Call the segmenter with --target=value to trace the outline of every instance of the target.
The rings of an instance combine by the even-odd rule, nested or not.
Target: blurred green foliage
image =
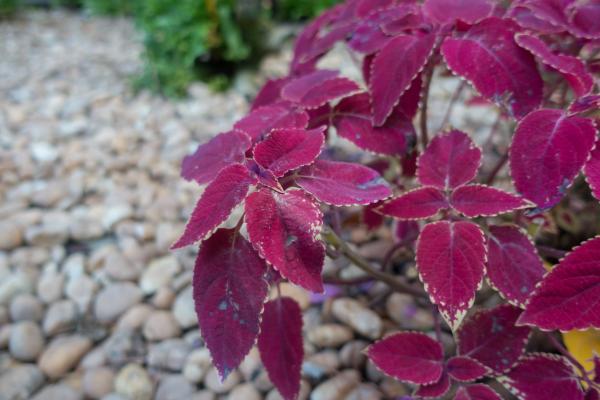
[[[139,89],[146,88],[168,96],[183,96],[191,82],[200,79],[208,82],[216,89],[226,88],[236,70],[241,66],[248,67],[256,63],[267,49],[268,30],[273,21],[299,21],[311,18],[341,0],[48,0],[53,6],[79,8],[91,15],[121,15],[132,16],[138,29],[142,35],[144,67],[142,73],[134,80],[134,86]],[[22,0],[0,0],[0,16],[13,14]]]

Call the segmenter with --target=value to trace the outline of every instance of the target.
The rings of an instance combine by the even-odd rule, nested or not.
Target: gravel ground
[[[201,189],[178,178],[180,159],[213,134],[225,130],[247,110],[248,104],[241,92],[250,92],[262,74],[285,71],[285,55],[264,61],[261,75],[247,75],[228,93],[214,94],[201,84],[193,85],[189,100],[174,102],[144,93],[137,96],[130,92],[129,78],[140,66],[140,46],[129,20],[93,18],[59,12],[31,12],[14,21],[0,23],[0,246],[0,399],[194,399],[280,399],[262,367],[256,350],[221,386],[197,328],[190,287],[195,249],[171,252],[167,249],[179,233]],[[377,284],[361,290],[340,292],[336,298],[318,299],[297,288],[285,285],[282,290],[300,301],[305,313],[305,352],[301,400],[371,400],[397,398],[410,392],[410,388],[384,376],[367,363],[361,351],[371,341],[395,329],[431,329],[431,314],[416,307],[411,298],[389,293]],[[356,231],[354,237],[363,256],[380,257],[390,242],[369,241],[364,232]],[[357,269],[349,267],[341,274],[345,278],[361,277]],[[447,98],[455,82],[440,96]],[[329,263],[330,270],[344,265]],[[441,105],[433,106],[442,115]]]

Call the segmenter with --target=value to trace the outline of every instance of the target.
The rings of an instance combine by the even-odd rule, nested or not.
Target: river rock
[[[83,356],[92,346],[91,340],[85,337],[76,335],[59,337],[52,341],[42,354],[38,362],[40,368],[49,378],[57,378],[64,375],[76,365]]]
[[[365,307],[364,305],[354,299],[346,298],[334,299],[332,306],[332,313],[338,320],[353,328],[356,332],[373,340],[378,338],[382,335],[383,324],[379,315]]]
[[[143,294],[141,290],[135,285],[129,282],[120,282],[108,285],[99,293],[95,300],[94,307],[94,314],[99,321],[105,323],[111,322],[115,320],[129,308],[141,301]]]
[[[11,327],[9,343],[9,351],[14,358],[21,361],[35,361],[42,351],[44,346],[44,338],[40,329],[37,323],[30,321],[23,321],[16,324]]]

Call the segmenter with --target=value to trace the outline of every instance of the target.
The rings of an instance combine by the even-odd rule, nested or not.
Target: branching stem
[[[426,69],[423,87],[421,107],[420,118],[420,123],[421,141],[422,149],[425,149],[428,143],[427,112],[428,104],[429,90],[433,75],[434,70],[432,65]]]

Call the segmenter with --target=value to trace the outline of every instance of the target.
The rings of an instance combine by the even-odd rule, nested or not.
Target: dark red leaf
[[[297,184],[320,201],[329,204],[338,206],[365,205],[387,198],[392,194],[388,184],[376,171],[361,165],[352,163],[318,160],[313,164],[303,168],[298,172]]]
[[[600,328],[600,236],[582,243],[563,258],[542,281],[530,298],[524,312],[519,319],[520,324],[532,325],[544,330],[553,330],[558,329],[565,331],[576,329]]]
[[[586,393],[584,399],[587,400],[600,400],[600,391],[594,388],[590,388]]]
[[[300,390],[301,367],[304,354],[302,336],[302,327],[303,323],[301,310],[296,301],[288,297],[282,297],[265,303],[260,334],[258,338],[258,346],[263,364],[268,372],[268,376],[283,398],[287,400],[295,400]]]
[[[437,214],[440,210],[447,209],[449,205],[444,193],[437,188],[429,187],[421,187],[405,193],[399,196],[389,200],[379,207],[378,211],[386,215],[401,219],[422,219],[431,217]]]
[[[458,381],[465,382],[474,381],[483,377],[488,374],[489,374],[490,370],[478,361],[469,357],[463,356],[454,356],[447,361],[447,365],[446,367],[449,375],[454,379]]]
[[[428,385],[422,385],[418,387],[414,394],[416,396],[419,398],[439,398],[448,392],[450,388],[451,384],[448,374],[444,371],[441,376],[439,380],[435,383]]]
[[[501,295],[511,303],[521,307],[525,305],[526,300],[535,288],[537,283],[541,281],[546,271],[538,254],[530,238],[517,227],[508,225],[509,226],[490,226],[487,244],[488,250],[487,274],[491,285],[499,291]]]
[[[585,112],[591,110],[596,110],[600,109],[600,95],[588,95],[590,96],[585,96],[574,100],[572,104],[568,108],[569,113],[576,114]]]
[[[482,282],[484,271],[485,254],[484,237],[480,228],[475,224],[465,221],[452,222],[448,221],[441,221],[425,225],[417,241],[416,257],[417,269],[432,302],[437,305],[443,317],[452,329],[456,330],[474,301],[476,291]]]
[[[422,333],[412,332],[401,332],[388,336],[368,347],[367,354],[371,361],[386,374],[400,380],[417,384],[432,384],[438,381],[442,375],[444,355],[442,345],[433,339]]]
[[[194,153],[185,157],[182,162],[181,175],[185,180],[194,180],[200,184],[208,183],[213,180],[218,173],[225,167],[234,163],[242,163],[245,158],[245,153],[251,146],[251,140],[249,136],[242,131],[234,130],[216,136],[208,142],[200,145]]]
[[[255,97],[251,107],[251,111],[253,111],[260,107],[273,104],[281,101],[281,90],[283,86],[289,82],[291,78],[287,77],[276,79],[269,79],[262,87]]]
[[[398,36],[388,42],[377,55],[373,61],[371,78],[369,82],[370,93],[372,97],[373,117],[373,122],[375,126],[383,125],[405,91],[409,88],[411,83],[426,64],[432,52],[435,42],[435,34],[430,34],[422,36],[414,36],[404,35]]]
[[[382,225],[384,221],[384,217],[379,213],[374,211],[375,208],[378,207],[378,203],[374,204],[368,205],[363,208],[362,215],[362,219],[363,223],[367,226],[368,230],[372,231],[378,228]]]
[[[459,187],[454,190],[450,197],[450,203],[452,207],[466,216],[471,218],[479,216],[491,216],[516,210],[530,207],[530,204],[519,196],[491,187],[484,185],[472,184]]]
[[[590,92],[594,84],[594,78],[587,70],[583,61],[577,57],[561,54],[555,54],[544,41],[533,35],[521,33],[516,35],[515,39],[518,45],[529,51],[543,63],[555,69],[562,74],[569,84],[577,97],[584,96]]]
[[[418,159],[417,164],[417,179],[423,185],[428,185],[444,189],[453,189],[470,181],[475,177],[481,161],[481,152],[464,132],[453,130],[433,138],[425,150]]]
[[[202,244],[195,265],[193,279],[193,293],[195,308],[203,338],[210,352],[214,364],[223,380],[243,359],[252,347],[259,332],[260,315],[267,292],[267,284],[264,278],[266,271],[266,265],[247,241],[233,230],[220,229],[209,239]]]
[[[488,386],[484,384],[473,384],[471,385],[463,386],[458,389],[455,396],[454,400],[503,400],[498,393]]]
[[[595,148],[591,153],[590,159],[586,163],[584,167],[584,173],[587,181],[592,191],[592,193],[596,199],[600,200],[600,142],[596,142]]]
[[[512,368],[523,353],[531,329],[514,325],[522,310],[510,305],[502,305],[493,309],[481,310],[467,319],[457,333],[457,353],[475,359],[498,374],[504,373]]]
[[[423,5],[424,13],[433,20],[439,23],[444,23],[453,22],[458,19],[468,23],[473,24],[490,15],[493,9],[493,3],[488,0],[426,0]]]
[[[289,190],[282,195],[264,188],[248,196],[245,207],[245,219],[250,240],[261,256],[269,262],[284,277],[296,284],[314,292],[323,292],[321,273],[325,254],[324,246],[317,238],[322,225],[322,213],[311,197],[299,190]]]
[[[600,11],[600,2],[597,0],[581,0],[572,2],[568,7],[569,21],[569,30],[575,35],[583,38],[592,39],[600,39]]]
[[[513,39],[515,28],[509,21],[491,17],[482,21],[468,30],[463,37],[448,37],[440,48],[449,68],[457,74],[467,79],[479,92],[490,100],[507,108],[515,117],[521,118],[541,104],[543,83],[532,55],[517,45]]]
[[[551,207],[561,199],[566,189],[585,164],[596,139],[596,130],[591,119],[574,116],[570,116],[558,109],[540,109],[529,114],[518,123],[510,150],[510,164],[511,172],[517,191],[543,209]]]
[[[258,183],[271,189],[280,192],[284,191],[276,176],[270,171],[264,168],[251,159],[246,159],[245,165],[256,179],[258,180]]]
[[[260,141],[272,130],[276,128],[306,128],[308,121],[308,115],[303,110],[292,110],[281,105],[270,105],[257,108],[236,123],[233,127],[248,134],[254,142]]]
[[[257,144],[253,151],[254,158],[258,164],[271,171],[277,177],[283,176],[286,172],[311,163],[317,158],[321,151],[325,141],[324,130],[323,126],[313,130],[308,130],[293,128],[275,129],[261,142]]]
[[[353,96],[345,98],[334,108],[334,117],[332,121],[337,130],[338,135],[352,142],[361,149],[384,155],[399,155],[406,152],[409,142],[413,140],[415,135],[414,128],[410,119],[400,113],[393,113],[382,127],[373,127],[371,120],[369,95],[365,93],[360,93]]]
[[[233,164],[223,169],[217,176],[208,186],[197,203],[186,226],[183,235],[170,247],[173,249],[181,248],[195,242],[204,240],[222,223],[228,218],[234,208],[238,205],[245,199],[251,185],[255,184],[257,181],[246,167],[240,164]]]
[[[395,236],[398,242],[406,243],[410,245],[417,239],[420,231],[419,224],[415,221],[397,221],[396,226],[394,230]]]
[[[283,87],[281,94],[284,99],[297,103],[306,108],[316,108],[321,106],[332,100],[347,96],[359,90],[358,84],[346,78],[336,76],[338,72],[330,70],[318,70],[311,73],[292,80]]]
[[[396,107],[391,114],[390,118],[394,116],[397,112],[401,113],[405,116],[410,120],[414,118],[418,110],[419,106],[420,99],[422,86],[422,82],[421,75],[417,75],[417,77],[412,81],[410,86],[404,93],[401,97]]]
[[[532,353],[524,356],[516,366],[504,376],[497,380],[520,399],[529,400],[567,399],[572,400],[583,400],[584,394],[579,385],[577,374],[572,365],[563,357],[554,354],[536,353]]]

